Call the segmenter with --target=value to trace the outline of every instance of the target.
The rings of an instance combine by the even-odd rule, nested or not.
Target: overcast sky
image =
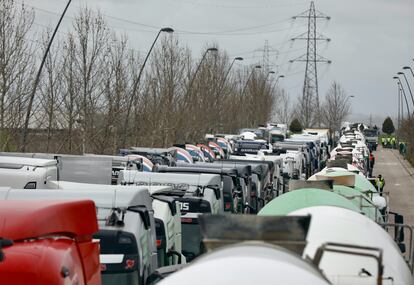
[[[289,39],[306,31],[306,23],[304,19],[292,21],[291,17],[308,9],[311,1],[295,0],[74,0],[60,32],[68,32],[72,18],[85,3],[92,7],[98,7],[107,18],[108,24],[119,32],[128,34],[132,48],[146,53],[159,28],[167,26],[174,28],[179,39],[191,49],[194,56],[199,57],[207,43],[216,43],[231,56],[243,56],[246,60],[240,64],[254,64],[262,60],[264,44],[267,39],[270,46],[270,60],[274,70],[287,76],[279,84],[294,98],[300,95],[303,83],[305,67],[303,63],[290,64],[289,60],[297,57],[306,52],[304,41],[291,42]],[[332,40],[329,44],[319,43],[318,53],[333,62],[328,66],[322,64],[318,66],[319,80],[319,95],[323,98],[332,81],[337,80],[349,94],[355,96],[352,102],[353,113],[357,114],[390,115],[395,116],[397,112],[397,87],[392,78],[404,65],[414,66],[414,0],[315,0],[316,9],[332,17],[328,23],[322,21],[318,22],[318,30]],[[27,4],[36,8],[36,23],[39,28],[45,25],[54,26],[65,5],[66,0],[25,0]],[[411,84],[414,88],[414,79],[407,73]]]

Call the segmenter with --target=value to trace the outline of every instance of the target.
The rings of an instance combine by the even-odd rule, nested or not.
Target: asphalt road
[[[397,150],[385,149],[379,148],[379,150],[374,153],[376,160],[374,167],[374,175],[382,174],[385,180],[385,185],[384,190],[390,193],[389,199],[390,210],[404,215],[405,223],[414,226],[414,168],[405,160],[399,154]]]

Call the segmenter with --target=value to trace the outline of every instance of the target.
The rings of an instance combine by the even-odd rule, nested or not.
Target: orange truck
[[[76,201],[13,201],[0,201],[0,284],[11,284],[15,285],[26,284],[38,285],[45,284],[62,284],[97,285],[101,283],[99,256],[99,241],[92,238],[92,234],[97,233],[98,229],[95,206],[93,202],[88,200]]]

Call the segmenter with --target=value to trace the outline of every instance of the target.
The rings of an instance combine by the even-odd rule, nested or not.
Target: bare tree
[[[55,132],[62,127],[59,123],[60,119],[58,116],[58,109],[61,103],[61,97],[59,94],[61,93],[62,81],[62,65],[60,61],[61,57],[60,50],[60,42],[58,42],[48,54],[45,61],[45,70],[40,86],[41,95],[39,100],[40,107],[37,112],[33,113],[39,123],[39,127],[43,128],[44,125],[47,133],[46,138],[45,152],[51,151],[52,137]],[[50,37],[50,31],[47,31],[43,37],[42,53],[47,48]]]
[[[349,98],[346,94],[345,90],[341,87],[339,83],[333,82],[325,97],[325,100],[322,106],[321,110],[321,114],[322,120],[327,127],[333,131],[339,130],[344,119],[349,115],[351,110],[351,106],[348,98]]]
[[[63,44],[63,49],[62,78],[62,89],[61,96],[62,104],[59,109],[61,117],[61,122],[62,128],[66,129],[66,137],[64,138],[60,149],[65,148],[63,149],[69,153],[73,153],[74,140],[76,140],[77,134],[80,132],[75,132],[75,128],[77,123],[76,121],[79,116],[79,111],[76,105],[79,100],[79,83],[76,79],[77,76],[76,71],[76,45],[74,36],[71,33]]]
[[[122,133],[128,130],[122,130],[124,114],[123,110],[127,109],[128,89],[128,85],[131,80],[127,70],[128,59],[127,39],[125,35],[118,39],[116,35],[112,33],[112,43],[109,49],[108,64],[105,73],[105,95],[104,99],[105,108],[101,115],[103,116],[102,125],[103,131],[101,136],[99,136],[100,144],[97,152],[104,153],[106,152],[113,153],[121,146],[120,138]]]
[[[306,85],[307,90],[303,90],[305,95],[301,95],[297,100],[295,107],[294,116],[298,118],[304,127],[320,127],[322,121],[321,112],[322,106],[320,105],[319,98],[314,96],[315,90],[311,88],[309,84]]]
[[[209,44],[205,47],[216,47],[220,52],[206,54],[202,61],[193,58],[188,47],[182,45],[177,37],[164,37],[151,54],[145,71],[139,84],[140,57],[129,46],[127,36],[120,36],[109,29],[102,14],[83,7],[75,18],[72,31],[65,37],[57,38],[45,62],[45,69],[40,79],[40,91],[34,99],[30,127],[34,129],[30,143],[30,151],[80,153],[90,152],[115,154],[118,148],[132,145],[169,146],[177,142],[202,140],[206,132],[233,132],[242,127],[266,123],[271,118],[272,108],[279,97],[267,75],[258,71],[251,76],[251,67],[227,73],[231,63],[227,54],[215,44]],[[24,122],[28,99],[33,85],[33,72],[40,57],[26,40],[32,26],[34,13],[26,10],[25,6],[17,7],[13,0],[3,0],[0,4],[0,150],[11,149],[18,136],[18,132]],[[46,31],[38,42],[42,42],[39,54],[45,47],[51,31]]]
[[[293,112],[289,95],[285,90],[281,89],[277,89],[274,94],[275,98],[274,99],[274,103],[272,115],[273,115],[272,119],[276,122],[285,124],[289,125],[292,118],[292,112]]]
[[[18,133],[26,103],[26,101],[32,80],[34,57],[33,45],[29,41],[29,32],[32,26],[34,19],[34,14],[33,10],[28,10],[25,5],[17,6],[14,0],[2,0],[0,3],[0,150],[5,150],[13,147],[10,143]]]
[[[110,38],[110,34],[105,20],[100,12],[94,12],[88,8],[84,8],[79,13],[75,20],[74,27],[75,32],[74,35],[76,44],[76,73],[79,84],[81,96],[78,102],[78,107],[80,111],[82,126],[82,153],[88,152],[89,146],[94,148],[95,138],[99,131],[95,126],[98,112],[103,109],[102,98],[104,91],[104,72],[106,68],[106,58],[108,51],[108,45]]]

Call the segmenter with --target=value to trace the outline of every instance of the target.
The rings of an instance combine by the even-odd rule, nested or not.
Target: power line
[[[180,1],[191,5],[198,6],[202,6],[213,7],[231,9],[264,9],[273,8],[290,7],[298,5],[302,5],[305,3],[309,3],[305,1],[298,1],[294,3],[292,3],[292,1],[283,5],[279,4],[275,4],[255,5],[227,5],[211,3],[211,0],[207,3],[203,3],[187,0],[177,0],[175,1]]]
[[[260,31],[244,32],[245,31],[253,30],[258,28],[269,27],[274,25],[291,21],[291,19],[287,18],[279,21],[258,25],[241,28],[221,31],[202,31],[202,32],[186,30],[179,29],[175,29],[175,33],[178,34],[205,35],[228,36],[232,36],[255,35],[260,34],[273,33],[288,30],[292,28],[290,27]],[[131,20],[112,16],[104,13],[100,13],[104,16],[110,19],[113,19],[117,21],[145,27],[153,29],[153,31],[157,31],[162,27],[159,27]],[[31,5],[26,5],[43,12],[60,16],[59,13],[36,7]],[[138,31],[149,32],[152,30],[139,30]],[[73,17],[67,16],[66,18],[74,19]],[[76,7],[80,9],[81,7],[74,5]],[[60,3],[64,1],[59,0]],[[133,30],[132,28],[128,30]]]

